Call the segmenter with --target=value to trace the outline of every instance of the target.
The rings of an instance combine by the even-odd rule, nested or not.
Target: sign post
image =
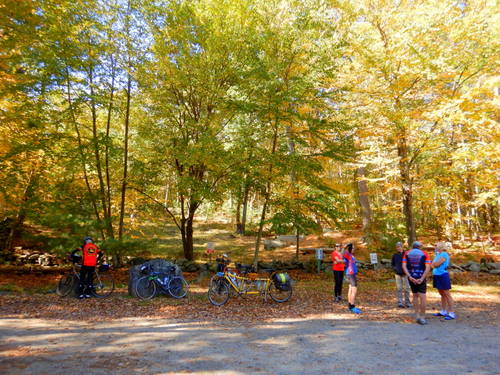
[[[373,266],[374,264],[374,269],[377,269],[378,263],[377,253],[370,253],[370,261]]]
[[[324,257],[324,253],[322,248],[317,248],[316,251],[317,269],[317,273],[320,273],[321,268],[321,264]]]

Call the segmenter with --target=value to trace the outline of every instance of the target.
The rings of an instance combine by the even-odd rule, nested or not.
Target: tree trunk
[[[113,229],[111,219],[108,215],[109,209],[108,211],[104,182],[104,178],[102,172],[101,159],[100,155],[98,138],[97,125],[97,113],[95,99],[93,78],[93,67],[89,67],[89,73],[91,114],[92,120],[92,128],[94,151],[96,167],[98,177],[99,185],[100,198],[102,206],[105,226],[107,235],[110,238],[114,238]]]
[[[405,132],[398,135],[398,146],[399,166],[401,181],[402,191],[403,213],[405,217],[405,224],[407,233],[408,245],[411,246],[416,239],[415,221],[413,211],[413,201],[412,182],[410,174],[410,164],[407,141]]]
[[[126,105],[124,137],[124,149],[123,172],[123,176],[121,190],[120,212],[119,225],[119,239],[121,240],[123,236],[125,206],[127,185],[128,171],[128,151],[129,129],[130,110],[131,92],[130,94],[131,86],[131,77],[129,72],[127,83],[127,90]]]
[[[247,215],[248,201],[250,188],[250,184],[246,181],[245,183],[243,199],[243,206],[241,222],[241,234],[245,236],[246,228]]]
[[[255,246],[253,264],[256,269],[257,267],[258,259],[259,255],[260,243],[262,238],[263,228],[265,220],[266,212],[268,204],[269,199],[269,194],[266,193],[260,219],[256,242]],[[269,191],[270,189],[270,182],[268,182],[266,190]]]
[[[35,166],[31,171],[28,180],[25,190],[24,190],[22,199],[20,203],[18,212],[14,221],[11,227],[5,243],[5,248],[6,252],[12,252],[14,239],[18,237],[21,233],[28,210],[29,201],[30,202],[34,196],[35,189],[39,178],[39,171],[35,171]]]
[[[369,193],[366,178],[366,171],[364,166],[358,167],[355,171],[358,190],[358,197],[361,211],[362,221],[362,229],[364,234],[365,240],[368,239],[371,234],[372,214],[370,203]]]
[[[201,202],[196,201],[192,198],[191,198],[187,208],[187,216],[186,213],[186,202],[185,197],[181,195],[180,197],[181,205],[181,216],[179,228],[181,232],[181,236],[183,245],[183,253],[185,258],[190,261],[194,261],[193,234],[193,224],[195,213]]]
[[[242,231],[241,214],[242,200],[240,195],[241,191],[239,192],[238,193],[238,197],[236,205],[236,213],[235,217],[236,221],[236,233],[239,234],[243,234]]]
[[[131,70],[132,68],[131,49],[130,36],[130,24],[131,4],[131,0],[127,0],[127,12],[125,20],[125,28],[127,48],[127,78],[126,101],[126,108],[124,130],[124,148],[123,171],[123,176],[121,190],[121,192],[119,226],[119,239],[122,240],[123,236],[125,207],[128,172],[128,149],[129,135],[130,113],[131,92],[132,80]]]
[[[298,262],[299,258],[299,247],[300,233],[297,227],[296,234],[296,251],[295,258]]]
[[[115,62],[112,56],[111,58],[111,66],[112,64],[110,95],[109,102],[107,119],[106,124],[106,133],[105,156],[105,164],[106,184],[107,210],[108,208],[107,215],[110,219],[112,217],[111,206],[111,182],[109,164],[109,143],[111,139],[110,136],[110,132],[112,112],[114,104],[115,66]]]
[[[187,217],[182,217],[180,221],[180,228],[183,246],[183,253],[185,258],[190,261],[194,260],[193,231],[194,212]]]
[[[87,172],[86,161],[86,153],[84,152],[81,134],[79,128],[76,118],[75,111],[73,106],[73,102],[71,94],[71,87],[70,80],[69,69],[70,68],[66,67],[67,81],[67,98],[73,124],[77,135],[78,149],[80,156],[82,166],[82,170],[84,175],[84,180],[89,194],[96,218],[97,222],[101,224],[101,220],[100,216],[92,189],[89,180]],[[102,239],[104,240],[106,237],[101,225],[99,224]]]
[[[261,214],[255,247],[254,254],[253,264],[256,269],[259,255],[260,244],[262,237],[263,228],[265,220],[266,212],[269,200],[271,193],[271,177],[274,166],[272,160],[269,165],[268,172],[268,181],[266,185],[266,190],[264,196],[264,202]],[[272,146],[271,151],[271,155],[275,154],[277,144],[278,126],[276,122],[275,124]]]

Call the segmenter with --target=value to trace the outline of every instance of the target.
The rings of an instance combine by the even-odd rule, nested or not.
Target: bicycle
[[[225,304],[231,296],[263,295],[265,302],[269,295],[272,300],[278,303],[282,303],[288,301],[292,295],[292,288],[291,281],[287,274],[281,273],[272,269],[265,271],[270,272],[269,277],[257,277],[257,273],[253,271],[253,267],[237,264],[237,269],[240,274],[230,271],[227,267],[228,261],[218,262],[218,271],[210,281],[208,292],[208,298],[211,303],[216,306],[221,306]]]
[[[141,299],[145,300],[150,299],[162,292],[176,299],[184,298],[187,294],[189,286],[185,279],[183,277],[175,275],[175,267],[171,267],[170,272],[168,273],[154,272],[146,267],[140,270],[148,274],[138,279],[135,285],[135,291],[137,296]]]
[[[95,268],[93,286],[91,292],[94,297],[101,298],[107,297],[115,290],[115,282],[112,273],[105,272],[109,270],[109,264],[102,264]],[[68,295],[78,287],[80,282],[80,272],[79,272],[81,265],[77,264],[78,260],[76,256],[74,261],[72,258],[72,268],[69,272],[62,276],[57,285],[56,292],[59,296],[64,297]]]

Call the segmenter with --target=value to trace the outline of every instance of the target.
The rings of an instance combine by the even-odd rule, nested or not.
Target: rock
[[[449,268],[456,272],[464,272],[465,270],[464,268],[458,265],[454,264],[450,264]]]
[[[389,259],[381,259],[380,263],[383,265],[391,265],[391,260]]]
[[[366,269],[370,268],[370,263],[368,263],[361,261],[356,261],[356,265],[358,269]]]
[[[288,244],[295,244],[296,242],[296,235],[278,235],[276,239],[278,241]],[[303,240],[304,238],[304,236],[303,235],[299,235],[299,240]]]
[[[292,269],[304,269],[304,264],[302,262],[296,261],[295,260],[291,262],[291,263],[293,267]]]
[[[54,261],[54,256],[47,254],[43,254],[39,256],[38,260],[38,264],[44,266],[49,266],[53,265]]]
[[[286,245],[284,242],[276,240],[266,240],[268,239],[264,240],[264,249],[267,250],[273,250],[273,249],[286,246]]]
[[[258,268],[261,269],[271,269],[273,268],[273,264],[272,263],[260,262],[259,260],[258,264]]]
[[[478,263],[474,262],[470,262],[471,264],[467,267],[466,267],[469,271],[474,272],[480,272],[481,270],[481,265]]]
[[[133,258],[129,257],[129,259],[127,259],[127,264],[132,265],[130,266],[140,265],[148,261],[149,260],[148,258],[138,257]]]
[[[190,261],[188,261],[184,263],[182,267],[181,267],[184,272],[197,272],[200,268],[198,264],[194,262]]]
[[[27,263],[32,264],[39,264],[39,262],[40,254],[36,253],[30,255],[25,258]]]
[[[499,275],[500,273],[500,269],[493,269],[495,270],[490,270],[489,272],[490,274],[494,274]]]
[[[476,262],[470,261],[469,261],[464,264],[460,265],[462,268],[467,269],[474,263]]]
[[[488,263],[486,264],[489,269],[492,270],[500,270],[500,262],[495,262],[493,263]]]

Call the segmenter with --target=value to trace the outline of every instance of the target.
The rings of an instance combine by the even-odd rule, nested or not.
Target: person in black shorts
[[[357,292],[357,273],[356,260],[353,254],[354,250],[353,244],[351,243],[346,245],[343,257],[345,261],[346,265],[346,279],[349,284],[348,297],[348,310],[355,314],[360,314],[362,311],[358,308],[355,305],[356,296]]]
[[[426,291],[427,287],[426,280],[427,275],[430,271],[431,263],[429,256],[425,251],[421,250],[422,244],[416,240],[413,244],[412,249],[404,253],[402,264],[404,273],[408,276],[409,283],[413,296],[413,303],[415,310],[417,323],[423,325],[428,324],[425,318],[426,302]]]

